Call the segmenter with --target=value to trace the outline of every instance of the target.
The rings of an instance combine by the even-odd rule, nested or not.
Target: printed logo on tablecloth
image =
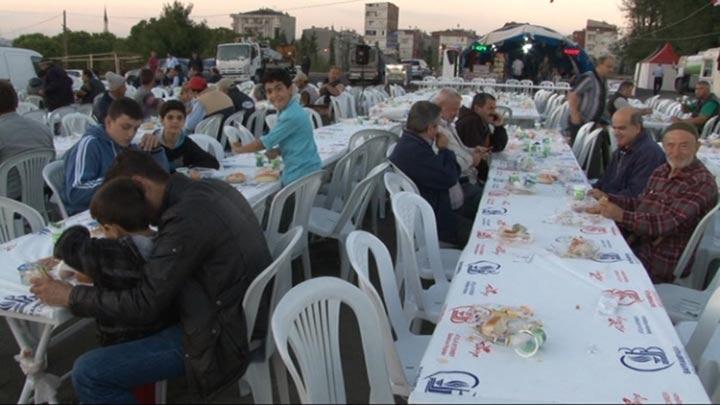
[[[501,265],[497,263],[489,261],[483,260],[468,264],[467,273],[471,275],[495,275],[500,273]]]
[[[689,366],[689,362],[686,358],[684,350],[674,345],[673,350],[678,361],[678,363],[684,374],[690,375],[693,374],[692,368]]]
[[[467,281],[463,289],[463,294],[467,295],[474,296],[475,293],[476,283],[475,281]]]
[[[461,336],[457,334],[453,333],[449,333],[446,338],[446,340],[442,348],[441,353],[444,356],[454,358],[456,355],[458,346]]]
[[[43,305],[37,298],[35,295],[11,295],[0,298],[0,310],[20,313],[32,316],[38,315]]]
[[[636,347],[632,348],[624,347],[617,349],[621,354],[620,361],[624,366],[632,370],[642,372],[658,372],[670,368],[674,363],[669,361],[668,357],[662,348],[654,346],[648,347]]]
[[[450,319],[452,323],[460,324],[469,323],[477,323],[478,318],[484,313],[489,311],[483,309],[482,307],[478,307],[473,305],[467,306],[462,306],[451,309]]]
[[[509,194],[509,192],[505,190],[492,190],[488,192],[488,195],[494,197],[507,197]]]
[[[479,380],[475,375],[465,371],[444,371],[437,372],[425,378],[427,381],[425,388],[425,393],[430,393],[448,395],[457,395],[461,396],[466,395],[476,396],[474,390],[479,384]]]
[[[620,316],[617,316],[613,317],[609,317],[608,320],[608,326],[614,328],[619,331],[623,333],[625,332],[625,326],[624,322],[626,319]]]
[[[612,294],[618,301],[618,305],[623,306],[630,306],[637,303],[642,302],[642,299],[637,291],[631,290],[608,289],[602,292]]]
[[[582,233],[596,235],[602,234],[606,234],[607,233],[607,229],[605,227],[589,225],[589,226],[582,227],[580,230]]]
[[[475,253],[475,255],[483,255],[484,253],[485,245],[483,244],[477,244],[474,251]]]
[[[496,288],[491,284],[487,284],[484,290],[481,294],[485,296],[496,295],[498,294],[498,289]]]
[[[614,263],[619,262],[623,260],[621,255],[617,253],[613,252],[600,252],[592,258],[592,260],[601,263]]]
[[[615,270],[614,273],[618,281],[622,283],[629,283],[629,279],[626,272],[623,270]]]
[[[604,282],[605,278],[605,276],[603,272],[599,271],[594,271],[596,272],[590,272],[588,273],[590,277],[600,282]]]
[[[633,395],[631,398],[625,397],[622,398],[624,404],[633,405],[645,404],[643,403],[649,399],[637,394],[638,393],[633,393]]]
[[[9,242],[5,244],[0,246],[0,249],[4,251],[9,252],[13,250],[17,245],[17,243],[15,242]]]
[[[682,398],[676,393],[671,394],[667,392],[663,392],[662,395],[664,400],[666,404],[683,404]]]
[[[474,343],[474,347],[473,350],[469,351],[469,354],[474,357],[478,358],[482,354],[487,354],[491,353],[491,345],[484,341],[482,341],[478,343]]]
[[[495,250],[494,253],[495,255],[500,256],[505,254],[506,252],[502,245],[497,245]]]
[[[652,335],[652,330],[650,327],[650,325],[647,317],[643,315],[644,316],[635,316],[633,317],[637,328],[639,333],[643,335]]]
[[[645,292],[645,296],[648,302],[652,308],[662,308],[663,306],[661,301],[655,292],[651,290],[646,290]]]
[[[488,208],[483,208],[482,213],[484,215],[506,215],[508,211],[508,209],[507,208],[499,207],[486,207]]]
[[[531,263],[534,259],[535,255],[532,253],[528,252],[524,252],[524,254],[522,253],[518,254],[514,254],[513,262],[526,263]]]
[[[492,239],[493,237],[493,232],[489,230],[479,230],[478,232],[477,230],[476,237],[479,239]]]

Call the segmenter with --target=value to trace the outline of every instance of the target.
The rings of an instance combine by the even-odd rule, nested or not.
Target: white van
[[[37,65],[41,59],[42,55],[34,51],[26,49],[9,47],[0,47],[0,80],[9,80],[16,89],[26,89],[30,79],[37,77]]]

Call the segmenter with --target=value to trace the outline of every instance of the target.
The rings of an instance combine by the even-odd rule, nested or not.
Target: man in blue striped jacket
[[[127,98],[116,99],[110,106],[103,124],[89,128],[79,142],[68,151],[65,157],[65,186],[61,196],[69,215],[72,215],[87,209],[96,190],[102,185],[106,172],[113,162],[116,156],[126,149],[137,149],[137,145],[131,145],[132,140],[143,119],[142,109],[134,100]],[[156,161],[168,171],[168,163],[164,151],[155,144],[151,153]]]

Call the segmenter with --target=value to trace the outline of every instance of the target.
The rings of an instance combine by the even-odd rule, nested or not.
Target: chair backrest
[[[61,120],[62,126],[61,134],[67,136],[82,136],[85,132],[87,128],[96,124],[95,120],[89,116],[78,112],[74,112],[63,116]]]
[[[61,197],[65,186],[64,179],[64,160],[57,160],[49,163],[43,168],[42,173],[43,178],[48,187],[51,189],[57,200],[57,204],[62,218],[65,219],[69,217]]]
[[[319,128],[323,126],[322,119],[321,115],[316,111],[310,108],[306,107],[304,109],[310,119],[314,129],[315,129]]]
[[[377,328],[381,322],[371,302],[364,293],[351,284],[334,277],[319,277],[302,283],[288,292],[278,304],[272,317],[271,327],[277,350],[293,380],[301,403],[324,403],[347,404],[340,350],[339,316],[342,303],[349,307],[357,320],[370,390],[369,403],[394,403],[383,347],[383,339]],[[292,348],[292,357],[288,348]]]
[[[716,115],[706,121],[701,132],[700,137],[704,139],[705,138],[712,133],[713,130],[715,125],[718,121],[720,118],[720,116]]]
[[[651,108],[654,108],[657,103],[658,100],[660,96],[659,94],[657,95],[655,95],[647,99],[646,102],[647,106]]]
[[[333,231],[334,234],[341,234],[343,229],[351,222],[358,228],[362,225],[362,222],[379,176],[383,174],[385,170],[389,167],[389,163],[382,163],[371,170],[369,174],[352,189],[352,191],[345,201],[335,228]]]
[[[549,116],[553,111],[552,110],[558,105],[555,101],[559,96],[560,95],[556,93],[552,93],[548,98],[545,105],[544,114],[545,116]]]
[[[603,128],[598,128],[588,133],[584,139],[582,144],[582,148],[579,155],[577,159],[583,170],[587,171],[589,167],[592,156],[593,149],[596,145],[599,137],[603,130]]]
[[[504,117],[507,123],[507,120],[511,120],[513,116],[513,112],[511,108],[506,106],[497,106],[496,108],[496,112]]]
[[[133,97],[137,91],[137,88],[130,84],[126,84],[126,88],[125,97],[132,98],[134,98]]]
[[[204,134],[210,137],[215,140],[218,140],[223,118],[223,114],[216,114],[211,116],[204,119],[197,124],[194,131],[195,134]]]
[[[21,201],[30,206],[44,215],[46,211],[45,207],[44,184],[42,174],[43,169],[55,156],[54,150],[46,149],[40,149],[19,154],[8,159],[0,165],[0,196],[7,196],[10,174],[16,171],[20,181]]]
[[[8,198],[0,196],[0,243],[4,243],[21,236],[24,235],[24,225],[19,230],[16,226],[15,215],[18,215],[28,223],[32,232],[36,232],[42,229],[45,225],[44,220],[41,214],[30,206]]]
[[[20,103],[19,101],[16,109],[16,113],[20,115],[23,115],[28,112],[38,110],[39,108],[37,105],[29,102],[25,102],[21,101]]]
[[[267,126],[270,130],[275,126],[278,120],[278,115],[277,113],[273,113],[271,114],[267,114],[265,117],[265,122]]]
[[[344,201],[349,194],[355,183],[363,179],[373,167],[377,166],[384,157],[384,151],[380,152],[383,147],[386,148],[389,142],[387,136],[376,136],[357,146],[341,158],[337,162],[333,171],[328,190],[327,197],[324,204],[325,208],[332,209],[336,205],[336,201],[340,200]]]
[[[154,97],[164,99],[169,98],[169,95],[166,89],[159,87],[155,87],[151,89],[151,93],[152,93]]]
[[[246,122],[246,128],[250,130],[254,135],[256,137],[260,137],[263,135],[265,123],[265,116],[267,113],[267,109],[256,109],[248,118]]]
[[[243,146],[253,142],[256,138],[247,128],[243,127],[236,127],[227,125],[223,127],[223,134],[221,137],[221,144],[224,148],[228,142],[233,142],[231,143],[240,142]]]
[[[215,139],[207,135],[203,134],[192,134],[188,136],[194,142],[202,149],[213,155],[220,163],[224,158],[224,150],[222,145]]]
[[[395,172],[388,172],[384,174],[384,184],[386,189],[391,196],[404,191],[411,192],[419,194],[417,187],[411,180],[400,171],[396,170]]]
[[[332,112],[332,116],[333,116],[336,123],[343,119],[348,118],[348,113],[343,102],[338,98],[340,97],[331,96],[330,108]]]
[[[33,104],[39,108],[42,104],[43,103],[43,99],[41,96],[37,95],[27,95],[23,101]]]
[[[581,126],[576,135],[572,148],[573,153],[577,159],[579,159],[583,149],[585,142],[585,140],[592,128],[595,124],[591,121]],[[579,163],[582,164],[582,161],[578,160]]]
[[[396,220],[396,232],[400,233],[398,252],[398,261],[403,264],[402,272],[405,276],[406,284],[412,295],[415,295],[417,304],[422,305],[420,277],[418,271],[418,263],[429,263],[435,283],[448,288],[449,284],[441,260],[440,250],[435,217],[432,207],[420,195],[409,192],[400,192],[391,197],[392,207]]]
[[[555,89],[560,90],[571,90],[572,88],[569,82],[557,82],[555,85]]]
[[[718,211],[720,204],[713,207],[700,221],[695,228],[683,252],[678,261],[674,270],[675,283],[678,283],[685,269],[694,256],[696,249],[713,217]]]
[[[538,85],[546,89],[551,90],[554,88],[554,84],[552,81],[547,80],[543,81]]]
[[[380,320],[379,328],[385,343],[386,362],[394,392],[399,395],[408,396],[412,388],[406,379],[402,364],[394,344],[395,340],[402,341],[411,336],[410,330],[412,317],[407,315],[403,308],[399,286],[396,280],[394,266],[389,252],[383,242],[373,235],[364,231],[352,231],[346,241],[346,249],[349,261],[358,278],[358,285],[370,300],[377,312]],[[371,281],[370,272],[371,272],[370,259],[371,254],[374,259],[377,276],[380,284],[383,300],[380,296]],[[396,340],[388,327],[389,325],[395,333]]]
[[[77,107],[77,112],[88,116],[92,118],[93,116],[93,104],[91,103],[87,103],[85,104],[81,104],[81,105]],[[97,123],[94,119],[94,117],[92,122]]]
[[[282,236],[280,227],[283,214],[288,198],[294,195],[294,207],[291,220],[288,228],[298,227],[302,227],[304,233],[307,233],[309,217],[315,198],[322,183],[323,176],[325,172],[323,170],[319,170],[292,182],[284,187],[278,192],[274,196],[271,203],[265,233],[266,239],[269,246],[273,247]]]
[[[48,114],[46,110],[38,109],[22,114],[23,117],[39,122],[44,125],[48,125]]]
[[[282,242],[271,248],[273,262],[256,277],[248,287],[242,303],[247,328],[246,330],[248,342],[250,342],[255,328],[259,308],[267,286],[274,278],[270,302],[270,309],[267,313],[271,316],[275,305],[290,288],[292,284],[291,264],[293,252],[304,234],[304,230],[300,227],[293,227],[277,241]],[[266,354],[272,354],[272,348],[266,347]]]
[[[686,349],[691,361],[695,367],[699,369],[701,358],[717,329],[720,321],[720,288],[715,288],[698,319],[696,326],[686,345]]]
[[[60,124],[63,117],[69,114],[76,112],[76,107],[72,106],[64,106],[54,110],[48,114],[48,119],[47,123],[51,130],[54,134],[58,135],[59,133],[55,132],[56,124]]]
[[[224,123],[225,126],[232,126],[238,128],[243,126],[242,124],[244,119],[245,111],[241,110],[234,113],[227,117]]]

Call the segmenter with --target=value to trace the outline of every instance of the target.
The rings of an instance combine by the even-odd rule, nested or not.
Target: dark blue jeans
[[[92,350],[79,357],[75,362],[72,373],[72,378],[75,391],[81,403],[137,403],[131,391],[135,387],[178,377],[185,375],[180,325],[176,325],[151,336],[138,340]]]

